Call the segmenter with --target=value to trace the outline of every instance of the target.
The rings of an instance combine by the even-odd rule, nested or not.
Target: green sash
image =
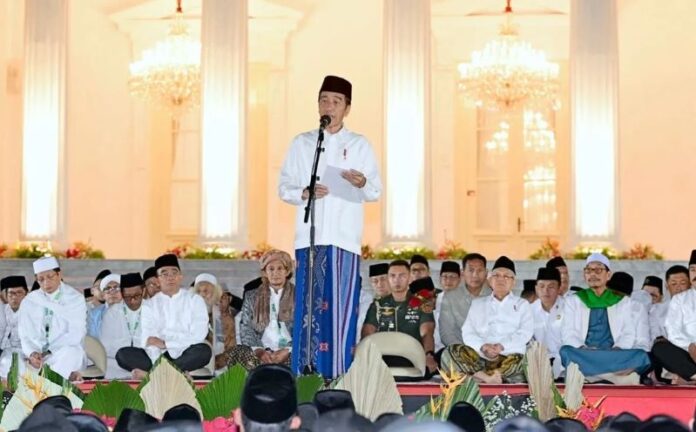
[[[593,309],[608,308],[616,304],[621,301],[623,297],[615,293],[610,289],[606,289],[603,294],[599,297],[592,289],[588,288],[576,293],[578,297],[588,308]]]

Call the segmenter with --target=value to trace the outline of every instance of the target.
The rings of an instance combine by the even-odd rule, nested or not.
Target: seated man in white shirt
[[[666,333],[666,340],[656,342],[652,349],[652,354],[658,365],[676,375],[672,380],[672,384],[696,384],[696,289],[689,289],[671,299],[665,323]]]
[[[663,338],[666,334],[664,326],[664,321],[668,310],[669,302],[663,297],[663,281],[660,277],[654,276],[647,276],[643,284],[642,290],[648,293],[651,298],[651,303],[648,308],[648,313],[649,329],[651,345],[659,338]]]
[[[613,273],[610,279],[607,283],[607,287],[620,295],[628,298],[631,306],[631,321],[635,327],[635,340],[632,348],[640,349],[649,353],[652,344],[650,340],[648,314],[649,294],[639,291],[634,293],[633,289],[634,281],[633,277],[629,273],[619,271]]]
[[[471,375],[479,382],[494,384],[507,383],[518,383],[524,381],[524,356],[526,352],[526,346],[534,334],[534,324],[531,306],[527,301],[516,296],[512,292],[515,282],[515,264],[508,258],[502,255],[495,263],[489,277],[489,283],[493,291],[492,295],[474,300],[462,329],[463,344],[449,345],[443,353],[441,362],[444,370],[457,370]]]
[[[208,364],[212,355],[211,347],[205,343],[209,323],[206,305],[200,296],[181,288],[183,278],[177,258],[174,254],[166,254],[156,259],[155,266],[161,287],[160,292],[143,304],[141,315],[141,346],[145,347],[145,352],[139,350],[119,357],[119,364],[123,369],[131,371],[134,379],[142,379],[155,361],[163,354],[180,369],[187,372],[199,369]]]
[[[561,344],[561,325],[563,314],[564,303],[563,298],[560,294],[561,275],[557,269],[552,267],[545,267],[538,270],[536,286],[535,288],[538,299],[532,304],[532,310],[534,318],[534,338],[546,347],[552,366],[554,378],[559,378],[562,368],[559,352]]]
[[[120,363],[127,363],[127,359],[140,352],[140,355],[147,355],[143,348],[141,336],[141,317],[144,294],[144,283],[139,273],[128,273],[121,276],[120,290],[124,302],[111,305],[104,314],[101,327],[100,339],[106,351],[107,357],[107,369],[105,379],[122,379],[131,377],[131,372],[121,367]]]
[[[0,287],[8,303],[0,306],[3,310],[0,314],[0,349],[2,353],[0,356],[0,377],[5,380],[12,363],[13,353],[19,353],[20,364],[24,364],[18,330],[18,311],[21,304],[28,292],[28,287],[24,276],[9,276],[0,280]]]
[[[62,282],[62,274],[57,260],[53,257],[43,257],[33,263],[34,272],[41,289],[29,293],[21,304],[19,311],[19,335],[23,352],[31,366],[38,370],[45,364],[65,378],[77,379],[86,362],[86,357],[82,342],[86,334],[86,304],[82,293]]]
[[[576,363],[584,375],[590,379],[603,379],[616,383],[639,384],[639,375],[650,369],[650,361],[645,351],[635,348],[637,331],[631,300],[608,289],[608,282],[611,276],[610,262],[607,257],[599,253],[593,253],[587,258],[584,273],[589,288],[579,291],[573,296],[566,297],[561,337],[562,345],[559,351],[564,367],[568,367],[570,363]]]

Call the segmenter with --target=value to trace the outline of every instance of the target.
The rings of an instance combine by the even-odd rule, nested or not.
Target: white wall
[[[671,0],[667,3],[650,0],[623,0],[619,8],[620,102],[619,176],[621,203],[620,228],[621,240],[626,248],[637,242],[649,243],[673,259],[687,259],[690,252],[696,245],[696,199],[696,142],[695,138],[696,112],[696,56],[693,48],[696,44],[696,3],[692,0]]]
[[[136,225],[146,225],[147,219],[142,219],[139,212],[144,204],[143,190],[148,184],[141,184],[138,173],[145,168],[144,159],[148,149],[134,149],[131,100],[127,89],[128,67],[131,57],[130,42],[95,6],[92,0],[71,0],[69,20],[66,146],[67,193],[66,198],[66,237],[72,241],[90,241],[97,247],[104,249],[107,256],[115,258],[141,256],[145,246],[137,234]]]

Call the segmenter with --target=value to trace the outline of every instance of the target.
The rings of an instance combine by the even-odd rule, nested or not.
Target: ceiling
[[[439,65],[449,65],[467,60],[469,53],[484,46],[486,42],[495,37],[502,22],[505,0],[431,0],[432,20],[432,32],[436,41],[434,59]],[[327,1],[350,1],[346,0],[248,0],[249,20],[249,51],[250,61],[270,61],[275,63],[284,61],[285,41],[289,33],[295,30],[303,18]],[[568,55],[570,0],[512,0],[511,5],[515,14],[514,21],[518,25],[521,36],[536,48],[544,50],[551,59],[566,59]],[[138,53],[152,44],[166,34],[176,5],[176,0],[93,0],[99,8],[113,20],[120,29],[132,37],[134,51]],[[182,0],[182,7],[194,34],[199,36],[202,0]]]

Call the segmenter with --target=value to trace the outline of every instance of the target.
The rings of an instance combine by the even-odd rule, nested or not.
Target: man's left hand
[[[433,355],[429,354],[427,355],[426,356],[426,365],[429,372],[433,373],[437,371],[438,367],[438,365]]]
[[[146,345],[149,346],[154,346],[160,349],[166,349],[166,345],[164,341],[160,338],[151,336],[152,337],[148,337]]]
[[[341,176],[349,182],[356,188],[361,188],[365,186],[367,180],[364,174],[354,169],[349,169],[351,170],[346,170],[341,173]]]

